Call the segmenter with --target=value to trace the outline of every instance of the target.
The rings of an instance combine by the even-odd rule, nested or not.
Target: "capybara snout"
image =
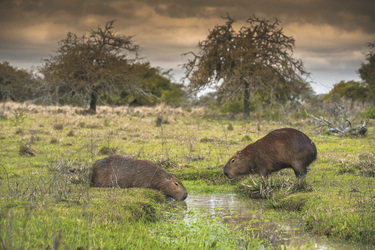
[[[188,194],[185,188],[182,183],[176,176],[172,174],[168,174],[166,177],[167,181],[164,183],[168,184],[164,187],[160,189],[163,190],[167,190],[163,193],[169,197],[171,197],[177,200],[182,201],[186,199]]]
[[[158,190],[167,196],[179,201],[185,200],[188,194],[182,182],[174,175],[169,173],[151,161],[142,160],[138,160],[122,156],[116,155],[105,158],[96,161],[92,167],[91,180],[91,186],[96,187],[110,187],[131,188],[135,187],[144,188],[150,188]]]
[[[282,128],[271,132],[264,137],[253,143],[248,145],[242,150],[235,153],[224,166],[224,174],[229,178],[234,178],[257,173],[264,177],[268,176],[271,173],[286,168],[291,168],[294,170],[296,177],[304,177],[307,173],[307,167],[317,158],[317,150],[315,144],[304,134],[296,129],[288,128]]]

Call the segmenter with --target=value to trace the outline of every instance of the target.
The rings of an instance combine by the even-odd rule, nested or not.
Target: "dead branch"
[[[336,122],[336,125],[332,122],[325,118],[321,116],[317,117],[311,114],[308,114],[306,110],[305,109],[305,113],[314,120],[318,122],[320,124],[316,127],[321,129],[325,127],[326,127],[328,131],[332,133],[343,134],[348,134],[357,136],[361,135],[361,136],[365,134],[367,131],[366,121],[362,124],[360,124],[357,128],[353,128],[352,126],[352,122],[345,116],[345,113],[341,115],[340,120],[342,122]]]

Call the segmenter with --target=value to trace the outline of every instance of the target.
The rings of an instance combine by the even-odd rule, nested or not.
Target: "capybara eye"
[[[235,159],[233,159],[232,158],[231,163],[234,163],[235,161]]]
[[[179,186],[178,183],[175,183],[176,186]]]

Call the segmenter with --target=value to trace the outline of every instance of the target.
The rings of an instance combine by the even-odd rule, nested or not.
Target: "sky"
[[[217,25],[225,24],[223,17],[228,14],[237,21],[238,26],[244,25],[247,18],[253,15],[270,20],[279,19],[285,35],[295,37],[295,47],[293,57],[303,61],[306,69],[310,74],[309,82],[317,94],[328,93],[337,82],[350,80],[361,81],[357,71],[362,63],[366,63],[365,56],[368,51],[368,43],[375,42],[375,0],[201,0],[51,0],[0,0],[0,62],[7,61],[13,66],[24,69],[36,68],[42,64],[42,60],[54,55],[58,47],[58,42],[65,38],[68,32],[83,35],[100,27],[104,27],[107,21],[115,20],[115,31],[120,35],[133,36],[133,42],[141,46],[140,55],[150,62],[153,67],[160,67],[165,70],[172,69],[175,81],[179,83],[184,74],[181,65],[189,59],[181,54],[192,51],[197,52],[198,42],[206,39],[209,32]]]

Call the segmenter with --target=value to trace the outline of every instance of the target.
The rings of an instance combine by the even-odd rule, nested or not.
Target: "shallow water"
[[[190,194],[186,200],[186,211],[192,210],[197,211],[208,216],[214,216],[222,219],[223,223],[234,227],[247,233],[252,234],[256,237],[269,239],[272,243],[272,247],[290,246],[297,247],[306,246],[310,249],[362,249],[358,246],[335,241],[319,236],[313,234],[313,232],[308,232],[303,228],[301,219],[296,216],[298,215],[283,216],[282,223],[278,222],[273,222],[265,219],[261,216],[264,211],[265,201],[261,200],[245,199],[234,194],[220,194],[212,195]],[[194,219],[188,216],[183,219],[187,221]]]

